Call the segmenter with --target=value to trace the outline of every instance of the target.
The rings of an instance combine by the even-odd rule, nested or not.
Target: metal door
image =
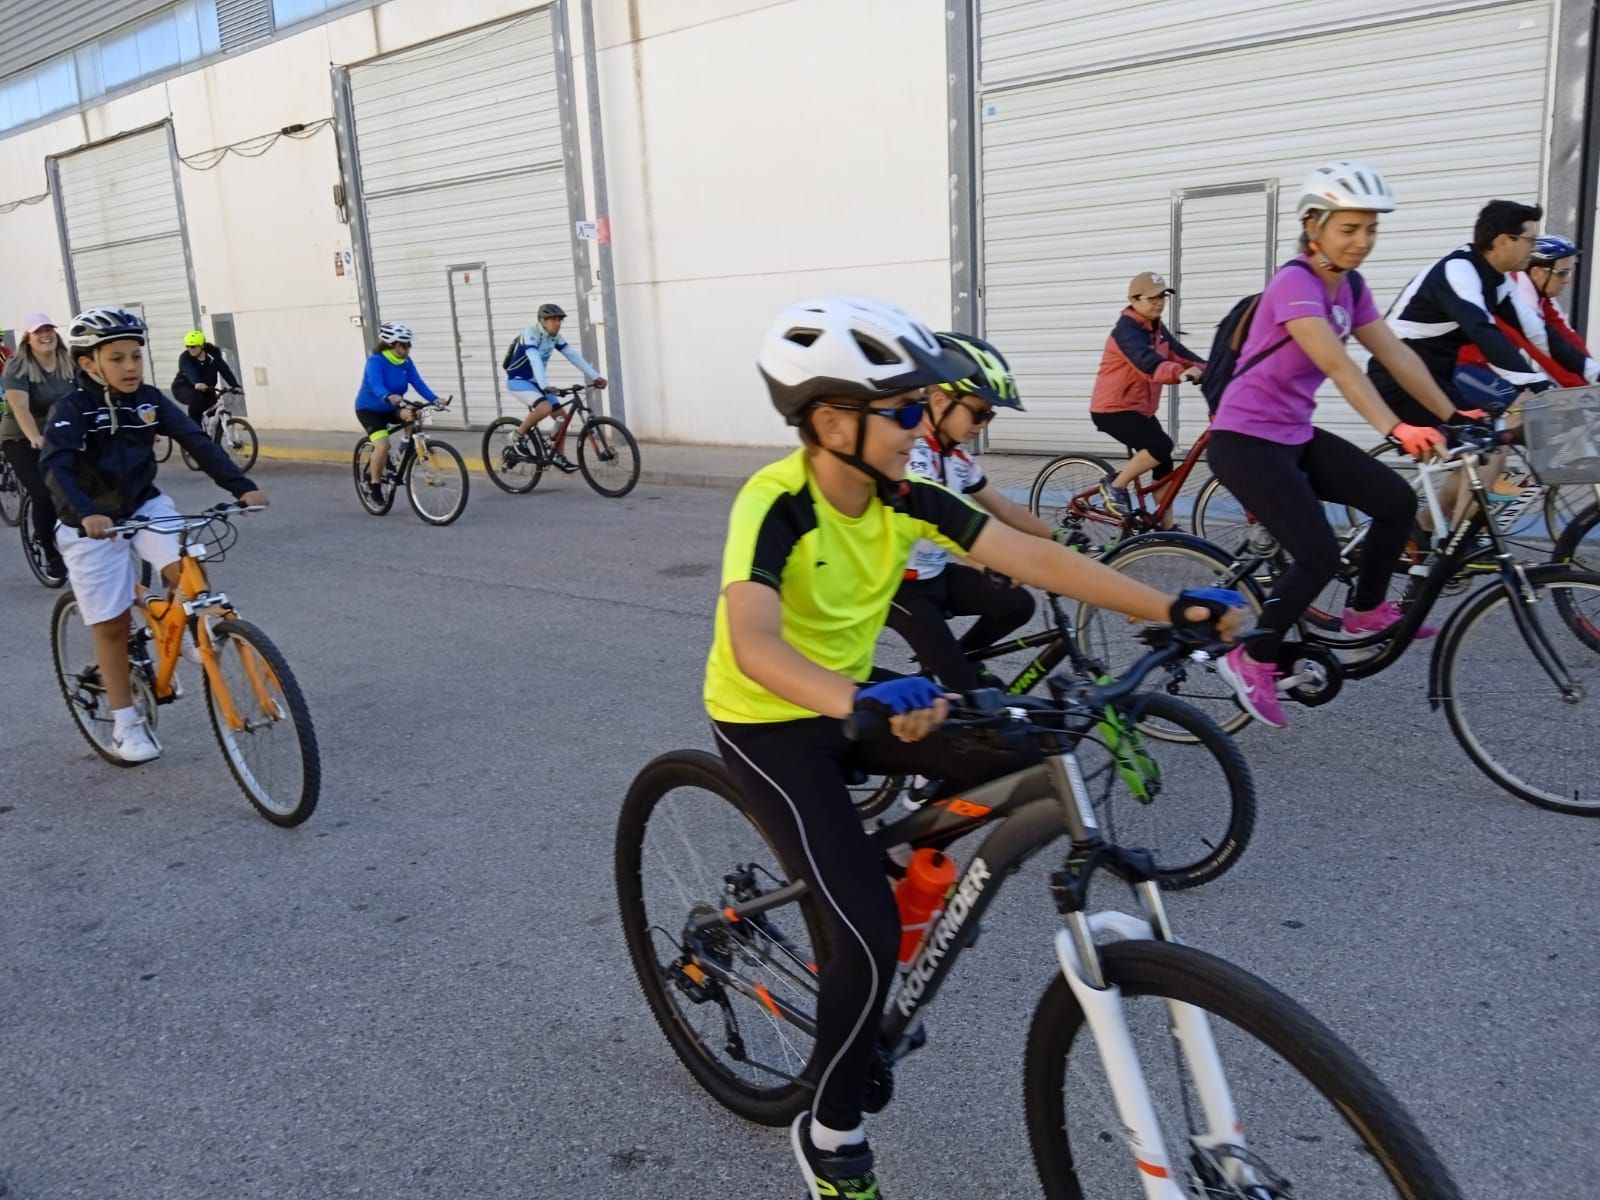
[[[500,415],[499,362],[494,346],[486,264],[480,263],[453,266],[448,269],[450,306],[459,388],[456,408],[464,425],[473,420],[485,425]]]
[[[1260,290],[1276,268],[1277,179],[1175,190],[1171,202],[1171,285],[1175,291],[1164,319],[1169,329],[1197,358],[1205,359],[1218,322],[1241,297]],[[1206,427],[1207,415],[1204,399],[1196,386],[1178,384],[1168,389],[1167,430],[1177,444],[1186,446]]]
[[[245,381],[241,366],[237,344],[233,314],[212,314],[212,342],[218,349],[223,359],[243,385]],[[246,397],[236,396],[231,399],[229,405],[231,411],[240,416],[247,415]]]

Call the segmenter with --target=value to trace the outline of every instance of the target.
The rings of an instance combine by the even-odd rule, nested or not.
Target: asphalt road
[[[401,504],[384,520],[362,514],[342,470],[273,464],[256,475],[276,499],[212,576],[288,655],[310,700],[322,746],[323,801],[307,825],[284,832],[254,815],[225,771],[197,695],[162,711],[163,759],[125,771],[95,759],[72,726],[55,686],[46,634],[51,603],[12,549],[0,552],[0,1188],[7,1200],[161,1198],[798,1196],[784,1134],[746,1125],[715,1107],[678,1064],[647,1013],[622,946],[610,874],[618,802],[637,768],[662,749],[711,745],[698,696],[729,494],[646,486],[621,503],[597,499],[577,480],[548,481],[531,497],[505,497],[474,477],[471,507],[456,527],[428,529]],[[1185,937],[1272,980],[1336,1028],[1402,1097],[1473,1197],[1592,1198],[1600,1164],[1594,1081],[1600,1077],[1600,823],[1538,811],[1493,790],[1425,706],[1421,656],[1277,733],[1242,734],[1263,798],[1258,839],[1232,874],[1171,904]],[[1011,884],[929,1020],[931,1045],[902,1066],[897,1102],[871,1125],[887,1194],[901,1198],[1037,1196],[1021,1115],[1021,1042],[1036,997],[1050,978],[1054,918],[1039,868]],[[197,477],[168,468],[168,490],[193,507],[217,496]]]

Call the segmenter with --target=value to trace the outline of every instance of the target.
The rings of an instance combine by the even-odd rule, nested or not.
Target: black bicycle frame
[[[1478,534],[1488,537],[1497,567],[1496,578],[1484,586],[1506,589],[1517,626],[1546,673],[1563,691],[1572,685],[1558,657],[1529,609],[1529,582],[1525,568],[1517,563],[1507,544],[1508,540],[1491,516],[1486,486],[1476,470],[1480,464],[1475,455],[1464,460],[1474,507],[1471,518],[1457,526],[1432,563],[1394,631],[1383,638],[1375,653],[1357,660],[1339,660],[1345,678],[1364,679],[1385,671],[1404,655],[1447,586],[1473,561],[1483,556],[1475,551]],[[1236,557],[1223,586],[1233,586],[1265,565],[1266,557],[1257,552],[1250,552],[1247,544]],[[1336,651],[1342,647],[1336,642],[1307,639],[1308,644]],[[1448,621],[1438,644],[1446,644],[1449,626]]]
[[[1115,870],[1132,884],[1148,883],[1155,871],[1148,857],[1109,845],[1100,833],[1073,749],[1084,733],[1065,732],[1039,764],[968,790],[963,796],[941,799],[868,835],[880,851],[902,845],[943,849],[983,826],[994,825],[964,869],[936,926],[924,939],[892,998],[880,1028],[880,1038],[894,1061],[913,1050],[920,1012],[931,1004],[963,950],[975,944],[979,922],[997,894],[999,883],[1063,835],[1071,839],[1070,865],[1082,865],[1078,875],[1089,873],[1107,856],[1115,857]],[[810,890],[801,880],[752,900],[691,921],[686,932],[691,939],[726,921],[741,922],[796,901]],[[1070,900],[1058,896],[1063,912],[1080,911],[1086,902],[1086,878],[1076,879]],[[784,1014],[809,1034],[815,1031],[802,1014]]]
[[[1065,612],[1058,597],[1049,594],[1046,598],[1055,619],[1055,628],[1027,635],[966,652],[968,662],[983,663],[1021,651],[1043,648],[1043,652],[1032,659],[1004,688],[1008,695],[1023,695],[1070,658],[1074,674],[1095,676],[1101,667],[1083,656],[1076,641],[1076,627]]]

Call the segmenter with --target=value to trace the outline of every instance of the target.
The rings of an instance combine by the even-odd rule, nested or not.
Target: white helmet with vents
[[[822,398],[835,397],[865,402],[927,386],[959,380],[975,373],[976,365],[958,351],[943,347],[930,329],[899,308],[882,301],[854,296],[837,296],[795,303],[782,311],[764,339],[757,365],[769,388],[773,405],[790,425],[799,425],[807,408]]]
[[[404,343],[409,344],[414,341],[414,333],[411,327],[401,323],[393,322],[385,322],[379,328],[378,335],[381,342],[388,344]]]
[[[1367,163],[1356,160],[1338,160],[1317,166],[1306,177],[1295,209],[1300,220],[1310,214],[1319,212],[1325,215],[1336,211],[1369,211],[1381,213],[1393,212],[1396,206],[1394,195],[1382,173]]]

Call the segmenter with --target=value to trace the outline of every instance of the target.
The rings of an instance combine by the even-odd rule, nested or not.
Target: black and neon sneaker
[[[804,1174],[811,1200],[883,1200],[874,1172],[874,1158],[868,1143],[864,1141],[833,1152],[818,1150],[811,1141],[810,1133],[811,1113],[803,1110],[791,1124],[791,1140],[796,1159]]]

